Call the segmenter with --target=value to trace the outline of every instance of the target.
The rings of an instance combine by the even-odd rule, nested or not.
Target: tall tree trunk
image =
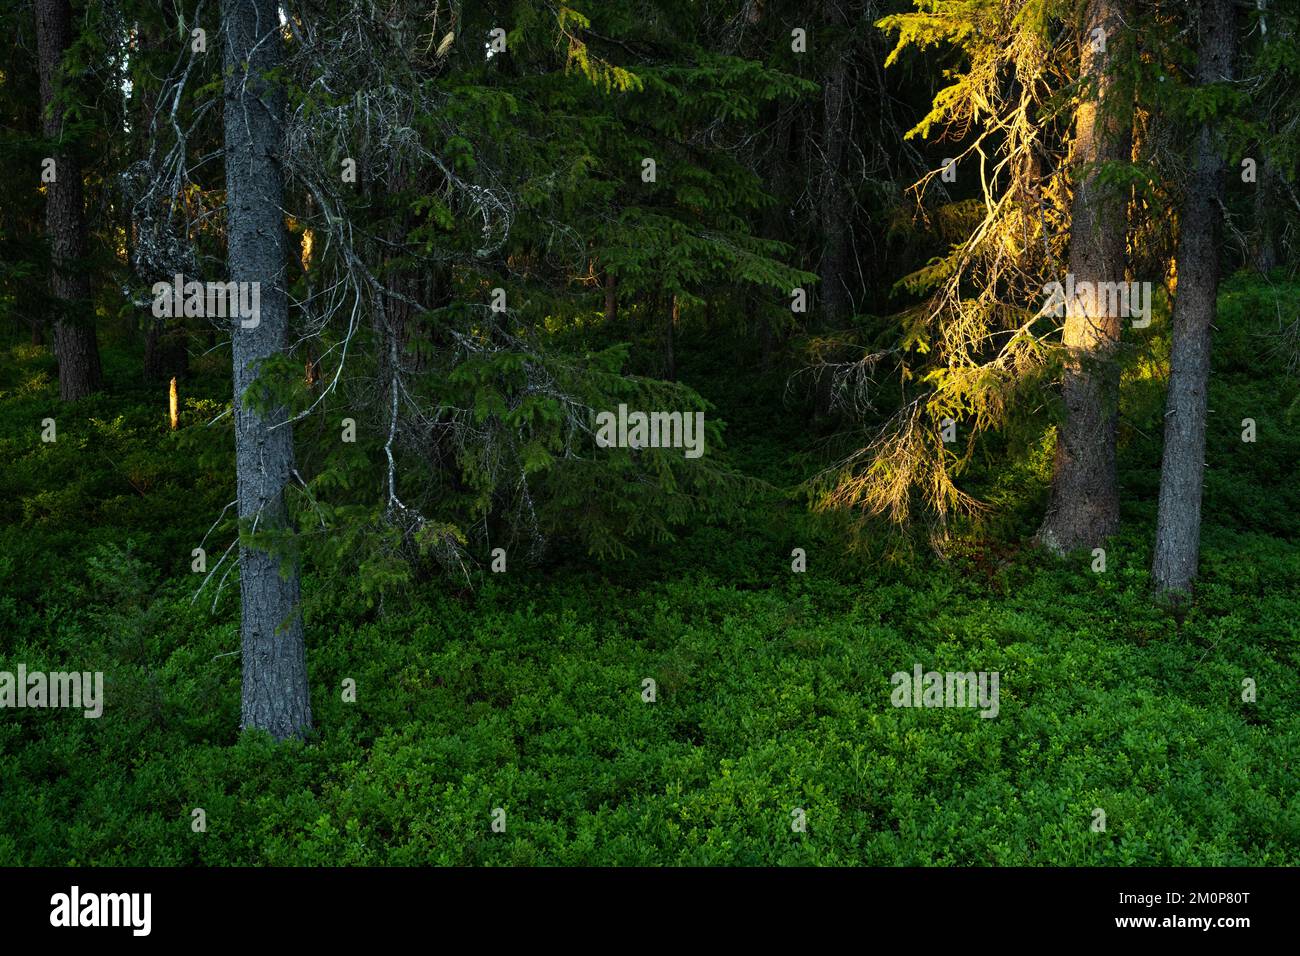
[[[821,258],[820,289],[822,327],[840,329],[851,312],[852,304],[849,293],[849,277],[853,267],[849,231],[849,207],[851,199],[845,186],[844,163],[850,124],[850,106],[846,95],[847,67],[842,55],[831,67],[823,86],[823,147],[824,157],[820,201],[824,241]]]
[[[850,292],[851,275],[854,270],[850,229],[852,196],[847,187],[846,160],[853,123],[853,100],[848,94],[850,80],[849,49],[833,49],[827,72],[822,76],[821,163],[818,202],[823,238],[819,268],[818,303],[814,328],[824,332],[834,332],[844,328],[853,308]],[[813,416],[816,423],[829,417],[833,401],[833,377],[821,368],[813,377]],[[849,33],[849,27],[839,3],[823,2],[822,13],[829,35]],[[826,360],[835,361],[841,357],[836,353],[823,351]]]
[[[1158,591],[1186,593],[1196,575],[1198,562],[1210,355],[1211,324],[1215,316],[1220,264],[1224,162],[1220,154],[1215,121],[1203,122],[1196,141],[1193,171],[1183,203],[1177,260],[1179,276],[1172,320],[1171,374],[1168,389],[1153,575]],[[1236,15],[1233,0],[1201,0],[1199,7],[1199,44],[1198,83],[1204,85],[1231,80],[1236,46]]]
[[[1281,214],[1282,200],[1276,179],[1277,174],[1266,156],[1261,156],[1258,163],[1254,202],[1254,220],[1248,253],[1251,267],[1261,273],[1267,273],[1279,264],[1278,244],[1277,239],[1285,217]]]
[[[791,131],[794,121],[794,110],[783,109],[779,103],[772,121],[772,145],[768,152],[772,159],[763,172],[767,183],[782,183],[789,180]],[[767,312],[765,298],[751,293],[745,297],[749,304],[747,319],[751,326],[757,325],[763,366],[769,365],[777,348],[778,340],[784,341],[786,329],[777,330],[773,317]],[[761,215],[759,221],[760,234],[763,238],[788,240],[790,233],[786,219],[789,214],[789,204],[781,201],[771,203]],[[762,14],[762,6],[755,6],[758,16]],[[788,296],[791,290],[784,290]],[[790,314],[787,308],[785,315]]]
[[[60,397],[66,401],[82,398],[102,388],[102,374],[91,305],[91,281],[84,262],[88,251],[81,165],[74,149],[60,145],[55,152],[55,181],[46,185],[47,208],[46,213],[47,230],[51,251],[51,289],[57,312],[54,324],[55,353],[59,371]],[[40,89],[44,136],[51,141],[61,138],[63,130],[62,109],[54,103],[59,90],[62,58],[71,41],[71,10],[68,0],[37,0],[35,5]]]
[[[1119,371],[1116,359],[1121,327],[1120,316],[1108,314],[1106,296],[1093,294],[1070,301],[1062,339],[1067,353],[1063,385],[1065,417],[1058,433],[1050,504],[1038,538],[1043,545],[1058,552],[1096,546],[1119,529],[1116,441]],[[1129,160],[1133,113],[1131,97],[1117,76],[1117,64],[1127,43],[1131,11],[1115,0],[1089,0],[1080,40],[1081,75],[1091,86],[1078,106],[1070,162],[1079,175],[1073,196],[1069,267],[1076,283],[1124,282],[1127,189],[1101,183],[1097,164]],[[1105,35],[1104,49],[1096,38]]]
[[[291,426],[271,427],[287,418],[285,408],[272,408],[263,415],[254,410],[245,393],[256,386],[259,363],[284,351],[287,338],[286,231],[282,216],[283,178],[279,157],[282,145],[284,93],[264,78],[282,62],[276,0],[222,0],[222,18],[226,38],[224,126],[230,280],[260,285],[260,312],[257,326],[245,329],[236,318],[232,332],[235,437],[241,533],[255,526],[256,532],[280,531],[289,536],[285,489],[295,468]],[[241,726],[266,730],[278,740],[306,733],[312,724],[305,654],[297,558],[240,542],[242,681]]]

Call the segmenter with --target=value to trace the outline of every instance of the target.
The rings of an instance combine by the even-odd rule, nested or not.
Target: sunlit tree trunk
[[[1116,360],[1122,320],[1106,308],[1106,297],[1093,294],[1070,301],[1062,339],[1067,352],[1063,385],[1064,418],[1058,433],[1050,502],[1038,540],[1058,553],[1098,545],[1119,528],[1119,507],[1116,462],[1116,435],[1119,371]],[[1127,45],[1131,10],[1115,0],[1089,0],[1080,36],[1080,73],[1087,85],[1078,106],[1070,162],[1075,174],[1069,264],[1075,283],[1124,282],[1127,189],[1101,182],[1098,164],[1129,160],[1133,114],[1131,95],[1118,78],[1118,65]]]

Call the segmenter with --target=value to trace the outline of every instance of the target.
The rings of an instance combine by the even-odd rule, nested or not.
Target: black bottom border
[[[914,934],[935,940],[1026,940],[1116,937],[1199,939],[1223,944],[1257,930],[1283,931],[1294,924],[1298,878],[1294,869],[582,869],[193,869],[35,868],[0,870],[0,915],[8,941],[31,936],[119,939],[126,942],[251,941],[273,926],[300,942],[374,941],[376,932],[425,930],[460,925],[493,942],[583,938],[664,943],[689,927],[720,932],[733,941],[750,936],[765,941],[785,923],[793,932],[844,930],[865,941],[878,932]],[[76,921],[106,919],[121,910],[120,923],[143,922],[143,896],[129,912],[119,896],[102,903],[99,894],[149,894],[149,933],[137,936],[138,926],[53,926],[53,922],[71,923],[74,885],[79,911]]]

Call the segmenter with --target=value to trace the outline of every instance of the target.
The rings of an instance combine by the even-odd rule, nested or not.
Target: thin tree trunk
[[[387,326],[379,331],[385,342],[378,370],[378,378],[382,388],[390,388],[393,375],[401,371],[389,367],[392,363],[391,355],[396,354],[399,366],[405,356],[413,334],[416,330],[412,328],[416,316],[409,300],[418,300],[421,278],[412,274],[408,267],[388,268],[392,260],[402,258],[407,236],[415,218],[408,208],[393,213],[388,230],[386,250],[379,254],[385,265],[385,284],[395,294],[383,296],[383,311],[379,317]],[[369,184],[373,190],[381,186],[388,196],[400,196],[412,186],[412,174],[398,162],[390,170],[386,182]],[[396,339],[396,350],[388,348],[389,336]],[[377,202],[382,203],[383,199],[377,196]]]
[[[822,127],[823,164],[819,202],[824,235],[820,267],[819,304],[815,327],[828,332],[844,328],[852,309],[848,283],[853,266],[850,251],[848,206],[850,202],[843,169],[851,108],[846,94],[847,68],[844,56],[836,58],[823,82]],[[833,401],[833,377],[823,370],[814,376],[813,416],[816,423],[829,417]]]
[[[848,133],[850,109],[846,95],[847,71],[844,59],[839,57],[824,80],[823,95],[823,138],[824,160],[820,201],[824,238],[820,275],[821,324],[824,328],[837,329],[845,322],[852,308],[849,292],[849,275],[852,269],[849,236],[849,196],[845,186],[844,160]]]
[[[772,122],[772,146],[769,152],[773,160],[765,171],[766,182],[774,183],[785,182],[788,178],[791,132],[794,111],[783,111],[779,104]],[[751,326],[757,326],[763,366],[771,364],[779,338],[784,342],[784,337],[774,326],[774,320],[764,307],[765,303],[761,297],[751,294],[746,297],[749,304],[747,318]],[[787,239],[789,235],[785,218],[788,214],[788,205],[779,201],[773,203],[762,213],[759,221],[760,234],[767,239]],[[761,18],[761,6],[755,8]]]
[[[1116,359],[1121,327],[1120,316],[1107,314],[1106,297],[1093,294],[1070,301],[1062,340],[1067,353],[1063,385],[1065,416],[1058,433],[1050,504],[1038,540],[1057,553],[1096,546],[1119,529],[1119,511],[1116,448],[1119,372]],[[1117,77],[1117,62],[1131,18],[1117,0],[1089,0],[1080,41],[1081,75],[1092,82],[1092,92],[1079,103],[1070,163],[1079,174],[1073,197],[1069,268],[1077,283],[1124,282],[1125,256],[1127,189],[1101,183],[1097,163],[1126,161],[1130,154],[1133,104]],[[1105,50],[1095,48],[1094,30],[1104,30]]]
[[[271,408],[263,417],[245,397],[254,388],[260,362],[284,351],[287,337],[286,232],[282,217],[283,177],[278,159],[282,145],[284,94],[263,78],[282,61],[276,0],[223,0],[222,11],[225,36],[225,159],[228,213],[228,255],[232,282],[260,283],[260,313],[256,327],[244,328],[236,318],[232,334],[235,435],[240,531],[281,532],[290,539],[285,492],[295,467],[291,426],[271,427],[287,418],[285,408]],[[277,741],[306,733],[312,727],[296,554],[273,553],[261,546],[240,542],[242,681],[241,726],[268,731]]]
[[[849,291],[850,276],[854,268],[851,252],[850,219],[851,195],[846,186],[845,162],[852,125],[853,101],[847,94],[850,76],[848,53],[837,49],[823,79],[821,129],[822,163],[818,201],[823,233],[820,267],[819,304],[815,311],[814,329],[830,332],[844,328],[853,307]],[[833,401],[833,378],[822,369],[813,379],[813,416],[816,423],[829,417]],[[824,3],[822,12],[830,30],[838,32],[847,28],[843,14],[836,3]],[[825,353],[832,362],[838,355]]]
[[[93,320],[90,277],[86,269],[87,241],[81,164],[74,150],[62,145],[55,151],[55,181],[46,184],[46,222],[51,251],[51,289],[57,312],[54,324],[55,353],[59,371],[60,397],[66,401],[80,399],[102,388],[102,371]],[[50,140],[59,140],[63,131],[62,109],[54,103],[59,89],[62,57],[71,43],[71,10],[68,0],[37,0],[35,5],[40,87],[44,135]]]
[[[1280,213],[1282,199],[1277,188],[1276,173],[1267,157],[1261,156],[1258,164],[1254,203],[1254,221],[1249,250],[1250,266],[1260,273],[1267,273],[1279,264],[1279,259],[1277,238],[1283,219]]]
[[[1196,141],[1193,172],[1183,202],[1177,259],[1179,276],[1172,321],[1171,373],[1168,389],[1153,575],[1158,591],[1185,593],[1196,576],[1199,549],[1212,321],[1215,316],[1220,264],[1224,162],[1219,152],[1215,122],[1203,122]],[[1231,0],[1201,0],[1199,7],[1199,45],[1198,82],[1202,85],[1231,80],[1236,46],[1235,8]]]

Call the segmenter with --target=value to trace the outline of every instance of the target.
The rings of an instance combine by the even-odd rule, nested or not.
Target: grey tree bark
[[[282,533],[281,540],[292,541],[284,492],[295,468],[291,426],[272,427],[288,418],[285,408],[273,407],[259,413],[252,400],[266,394],[256,381],[261,362],[284,351],[287,336],[286,231],[283,216],[283,175],[279,162],[283,129],[284,93],[264,78],[282,62],[277,0],[222,0],[222,19],[225,37],[224,136],[228,226],[228,256],[231,282],[260,284],[260,312],[256,326],[245,328],[237,317],[232,328],[234,412],[239,515],[242,529]],[[241,727],[265,730],[278,740],[306,734],[312,722],[306,665],[297,557],[291,546],[282,554],[244,540],[240,546],[242,681]]]
[[[1261,273],[1267,273],[1279,264],[1278,237],[1285,223],[1284,206],[1284,197],[1278,187],[1277,174],[1267,157],[1260,157],[1256,173],[1254,208],[1254,220],[1248,253],[1251,267]]]
[[[86,396],[102,388],[102,373],[91,304],[91,279],[85,263],[88,248],[81,163],[74,149],[60,146],[55,153],[55,181],[46,185],[46,225],[51,251],[50,287],[57,311],[53,325],[55,354],[58,365],[61,400],[72,401]],[[64,53],[71,44],[71,10],[68,0],[37,0],[35,7],[40,94],[44,135],[51,140],[59,139],[63,131],[63,113],[54,102],[60,86],[60,68]]]
[[[1203,122],[1196,139],[1193,169],[1183,202],[1178,247],[1178,282],[1172,320],[1171,372],[1167,395],[1156,539],[1152,573],[1158,591],[1179,594],[1189,591],[1198,565],[1212,321],[1215,316],[1220,266],[1224,162],[1218,147],[1215,122]],[[1233,0],[1200,0],[1198,14],[1199,54],[1198,83],[1205,85],[1232,79],[1236,42],[1236,15]]]
[[[1067,353],[1062,392],[1066,414],[1058,433],[1049,507],[1038,537],[1043,545],[1058,552],[1095,547],[1119,529],[1119,509],[1116,449],[1119,373],[1116,357],[1120,339],[1121,318],[1109,313],[1105,295],[1079,295],[1069,305],[1062,341]],[[1069,267],[1076,283],[1124,282],[1128,192],[1121,186],[1108,185],[1100,181],[1098,164],[1130,159],[1133,112],[1131,93],[1119,80],[1117,67],[1129,38],[1130,9],[1118,0],[1089,0],[1080,37],[1080,74],[1090,86],[1078,105],[1070,163],[1079,173],[1073,196]],[[1097,41],[1104,35],[1104,49]]]

